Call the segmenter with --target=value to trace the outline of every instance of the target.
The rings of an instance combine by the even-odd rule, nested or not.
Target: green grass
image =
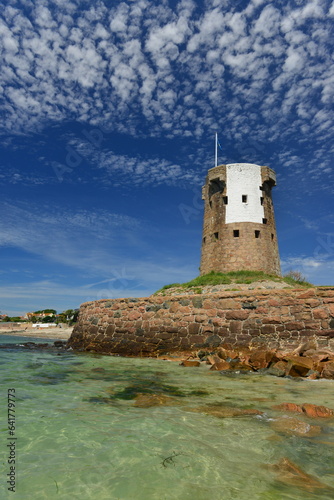
[[[196,287],[196,293],[200,293],[200,287],[211,285],[211,286],[223,284],[250,284],[257,281],[266,280],[280,282],[284,282],[290,285],[295,286],[311,287],[314,286],[303,279],[301,280],[297,280],[290,276],[278,277],[280,276],[265,273],[260,271],[253,271],[241,270],[225,273],[212,271],[205,275],[200,276],[186,283],[181,284],[177,283],[166,285],[156,292],[157,293],[163,292],[169,288],[190,289]]]

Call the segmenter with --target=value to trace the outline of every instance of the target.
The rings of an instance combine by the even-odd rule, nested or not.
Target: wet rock
[[[230,359],[234,359],[238,358],[239,355],[238,352],[231,349],[226,349],[221,347],[217,350],[217,354],[221,359],[226,360]]]
[[[304,403],[300,405],[293,403],[289,403],[285,402],[280,404],[272,406],[273,409],[282,411],[291,412],[295,412],[302,413],[309,417],[316,418],[330,418],[334,416],[334,410],[327,407],[308,403]]]
[[[195,410],[196,412],[204,413],[220,418],[239,417],[242,416],[263,415],[263,412],[255,409],[244,409],[240,408],[223,406],[217,405],[217,406],[213,405],[201,407]]]
[[[247,361],[243,361],[243,360],[236,358],[238,359],[234,359],[229,362],[230,366],[230,369],[234,370],[247,371],[253,371],[253,368],[249,365]]]
[[[330,362],[326,362],[323,366],[321,374],[323,378],[330,379],[334,379],[334,361],[328,361]]]
[[[219,361],[215,363],[211,366],[210,371],[213,370],[220,371],[224,370],[228,370],[231,368],[229,363],[227,361],[220,359]]]
[[[303,377],[307,376],[309,371],[313,369],[313,360],[308,358],[304,358],[297,356],[287,356],[286,358],[288,362],[285,374],[294,377]]]
[[[54,344],[55,347],[64,347],[66,346],[66,342],[64,341],[55,341]]]
[[[320,406],[312,404],[307,403],[303,403],[302,408],[303,412],[309,417],[316,418],[332,418],[334,415],[334,410],[324,406]]]
[[[291,435],[303,437],[311,437],[318,436],[321,432],[321,427],[319,426],[309,424],[297,418],[293,417],[284,417],[286,416],[272,420],[270,424],[271,428],[276,431],[287,435]]]
[[[318,489],[323,489],[328,487],[325,484],[320,482],[317,478],[303,471],[302,469],[287,458],[283,458],[276,464],[269,467],[278,474],[277,480],[286,484],[299,487],[308,491],[314,491]]]
[[[182,366],[189,367],[199,367],[201,363],[200,364],[200,360],[183,360],[181,363]]]
[[[268,374],[280,377],[286,376],[285,375],[287,365],[287,362],[280,360],[269,367],[267,372]]]
[[[267,368],[272,360],[274,356],[274,351],[259,350],[255,350],[257,351],[252,352],[249,357],[249,364],[256,370]]]
[[[169,406],[179,404],[174,398],[161,394],[140,394],[140,393],[136,396],[134,406],[140,408],[147,408],[151,407],[164,405]]]
[[[319,378],[320,377],[320,373],[316,370],[310,370],[308,373],[308,374],[306,378],[310,380],[315,380]]]
[[[214,354],[215,355],[208,355],[207,358],[207,364],[214,365],[222,361],[222,360],[218,355]]]
[[[280,404],[272,406],[273,409],[283,411],[294,412],[303,413],[303,411],[302,407],[294,403],[287,403],[285,402]]]

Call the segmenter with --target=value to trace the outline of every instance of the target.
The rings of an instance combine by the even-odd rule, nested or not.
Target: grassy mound
[[[297,286],[310,287],[313,285],[302,279],[295,279],[293,276],[289,275],[282,277],[265,273],[260,271],[252,271],[243,270],[239,271],[224,273],[212,271],[205,275],[200,276],[186,283],[181,284],[177,283],[166,285],[156,292],[157,293],[163,292],[170,288],[188,289],[202,287],[211,285],[230,284],[249,284],[260,281],[267,281],[284,282],[292,286]]]

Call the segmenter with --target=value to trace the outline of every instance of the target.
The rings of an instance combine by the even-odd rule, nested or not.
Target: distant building
[[[57,327],[57,324],[55,323],[34,323],[33,325],[32,323],[32,328],[42,328]]]

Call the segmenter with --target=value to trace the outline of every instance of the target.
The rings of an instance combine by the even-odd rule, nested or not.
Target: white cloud
[[[331,23],[325,12],[332,16],[333,6],[324,0],[310,0],[303,6],[273,5],[257,0],[233,11],[229,2],[208,2],[203,9],[190,0],[178,1],[174,11],[164,2],[145,0],[108,6],[103,1],[85,7],[61,1],[37,0],[22,10],[7,6],[2,14],[0,34],[3,45],[0,85],[4,94],[1,128],[5,132],[25,133],[43,128],[47,123],[65,120],[76,120],[134,135],[203,137],[218,127],[228,139],[244,141],[249,139],[249,131],[260,141],[269,142],[278,137],[283,143],[286,138],[294,137],[300,142],[300,130],[305,130],[316,151],[321,149],[326,133],[328,137],[334,131],[330,116],[333,97],[334,72],[331,57]],[[312,119],[319,110],[325,117],[320,124]]]

